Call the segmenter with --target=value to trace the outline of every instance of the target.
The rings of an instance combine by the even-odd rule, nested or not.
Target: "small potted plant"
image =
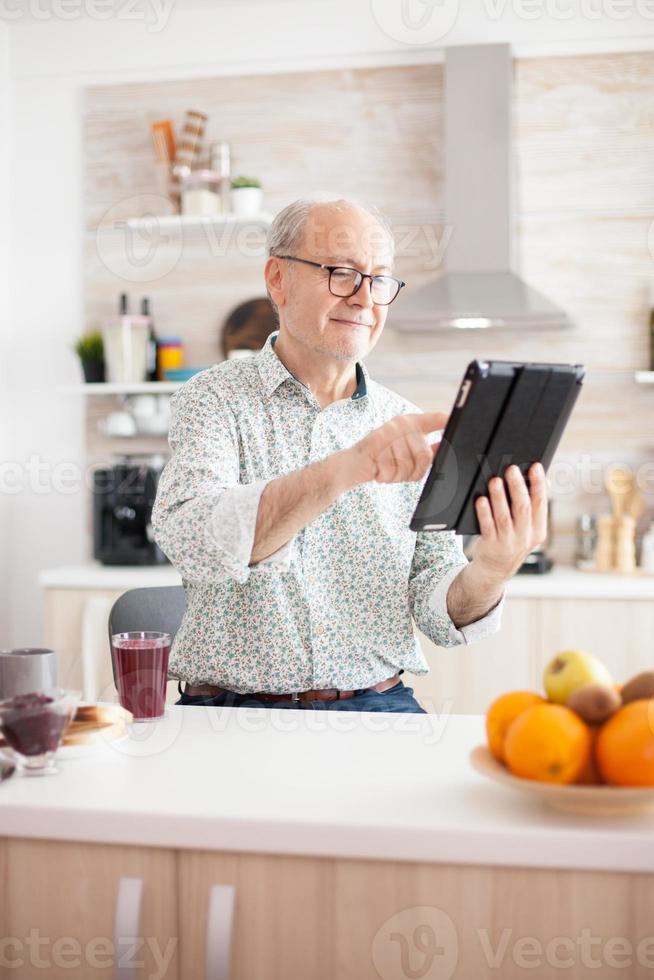
[[[258,179],[245,176],[240,176],[233,179],[231,183],[231,205],[233,213],[240,217],[253,217],[260,214],[263,195],[261,184]]]
[[[85,382],[90,383],[105,382],[105,370],[103,341],[101,333],[96,331],[85,335],[78,339],[74,347],[75,351],[80,359],[84,376]]]

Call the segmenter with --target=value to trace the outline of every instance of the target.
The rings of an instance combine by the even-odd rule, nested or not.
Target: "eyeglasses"
[[[327,265],[288,255],[280,255],[275,257],[312,266],[329,272],[329,290],[332,295],[339,297],[349,297],[353,295],[359,290],[365,279],[370,279],[371,300],[377,305],[390,305],[397,296],[406,283],[390,276],[365,274],[353,268]]]

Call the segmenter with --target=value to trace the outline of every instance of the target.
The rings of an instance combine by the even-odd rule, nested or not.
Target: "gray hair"
[[[380,226],[387,233],[392,251],[394,250],[394,241],[392,229],[387,219],[377,208],[349,198],[324,199],[317,196],[313,198],[301,198],[288,205],[276,215],[269,229],[267,240],[268,256],[282,255],[294,251],[301,241],[308,218],[314,208],[326,205],[342,211],[360,210],[371,216]]]

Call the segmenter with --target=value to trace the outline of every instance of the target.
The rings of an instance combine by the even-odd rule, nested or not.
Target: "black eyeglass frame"
[[[371,291],[374,280],[383,278],[391,280],[396,283],[398,287],[396,293],[388,303],[378,303],[373,300],[374,305],[388,306],[392,304],[399,294],[401,290],[407,283],[394,277],[383,274],[375,275],[362,273],[358,270],[351,267],[339,265],[332,266],[288,255],[278,255],[273,257],[303,263],[329,272],[329,278],[328,287],[331,294],[340,298],[349,298],[357,293],[363,284],[365,279],[369,279],[371,283],[370,287]],[[331,280],[333,272],[337,270],[342,270],[354,273],[360,277],[360,280],[351,293],[345,295],[334,293],[331,287]]]

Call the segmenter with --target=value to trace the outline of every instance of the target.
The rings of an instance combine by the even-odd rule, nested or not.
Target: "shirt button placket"
[[[329,451],[329,433],[324,414],[319,412],[314,421],[311,436],[311,463],[323,459]],[[311,621],[311,632],[313,643],[314,687],[316,674],[315,670],[316,662],[320,665],[318,673],[323,674],[326,656],[325,645],[328,639],[328,629],[324,622],[314,620],[313,608],[310,613]],[[308,546],[307,555],[309,567],[314,568],[313,561],[323,555],[323,549],[321,543],[321,516],[305,528],[305,541]],[[318,584],[319,577],[313,569],[307,576],[307,581],[309,588],[309,606],[312,607]]]

